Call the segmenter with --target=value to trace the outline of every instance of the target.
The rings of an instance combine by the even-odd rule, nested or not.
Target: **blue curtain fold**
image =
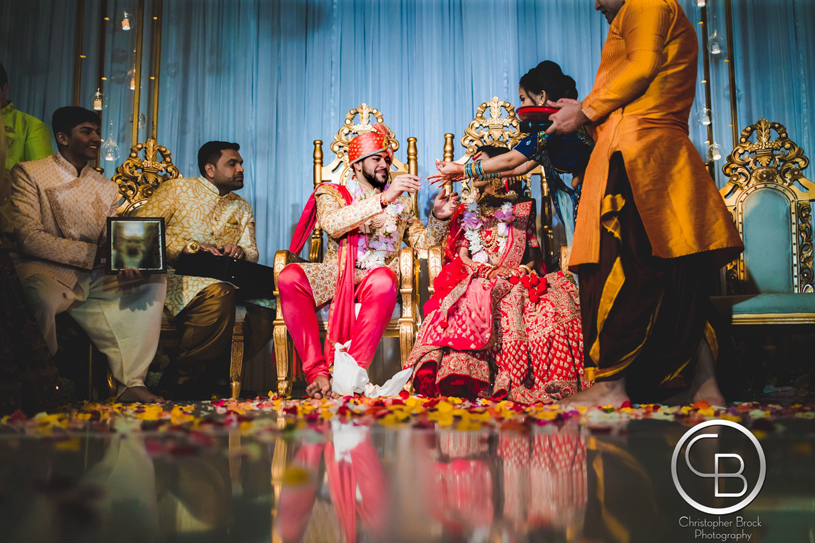
[[[322,139],[328,164],[329,147],[348,110],[364,102],[380,110],[402,144],[397,157],[406,161],[407,136],[417,136],[421,177],[432,173],[435,158],[441,158],[445,132],[455,133],[458,156],[464,151],[458,142],[479,104],[496,96],[517,104],[517,82],[524,73],[546,58],[558,62],[576,81],[581,98],[591,91],[608,25],[587,0],[181,0],[164,1],[158,140],[170,150],[183,175],[198,176],[197,150],[205,140],[238,141],[247,171],[243,195],[254,207],[262,262],[270,263],[276,250],[286,247],[303,204],[312,189],[312,140]],[[786,125],[790,136],[811,155],[815,150],[813,91],[815,87],[815,3],[810,0],[740,0],[733,3],[735,61],[740,128],[763,116]],[[14,101],[21,109],[47,120],[55,108],[71,102],[76,0],[0,0],[0,60],[9,69]],[[122,33],[117,20],[126,8],[135,19],[137,0],[109,0],[111,23],[105,60],[107,108],[104,112],[103,136],[107,138],[111,119],[124,161],[131,142],[132,92],[126,79],[135,32]],[[732,148],[727,65],[715,58],[711,65],[715,139],[727,156]],[[83,104],[95,89],[97,22],[86,22],[87,71],[83,74]],[[706,130],[696,121],[694,109],[689,132],[700,153],[706,153]],[[141,112],[149,112],[149,50],[145,48]],[[721,34],[724,30],[723,0],[707,0]],[[425,187],[420,194],[420,216],[426,217],[434,193]],[[695,0],[679,1],[694,25],[700,16]],[[150,43],[152,2],[146,2],[145,45]],[[87,17],[98,17],[99,2],[85,1]],[[722,161],[717,163],[717,184],[723,185]],[[702,82],[697,86],[697,103],[704,103]],[[700,36],[700,47],[707,46],[707,36]],[[147,125],[140,133],[140,139],[149,134]]]

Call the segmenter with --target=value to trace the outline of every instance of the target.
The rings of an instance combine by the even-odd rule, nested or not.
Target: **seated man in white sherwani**
[[[114,377],[119,384],[118,401],[159,401],[144,385],[144,379],[158,345],[166,286],[165,278],[160,275],[142,276],[137,270],[126,270],[117,277],[105,275],[104,262],[107,217],[116,215],[120,193],[116,184],[93,169],[88,162],[96,158],[100,144],[100,119],[96,113],[79,107],[63,107],[53,113],[52,124],[59,150],[54,155],[34,161],[18,163],[12,170],[11,207],[19,254],[14,265],[23,284],[26,297],[42,330],[51,355],[58,351],[54,315],[67,311],[88,334],[98,349],[106,355]]]

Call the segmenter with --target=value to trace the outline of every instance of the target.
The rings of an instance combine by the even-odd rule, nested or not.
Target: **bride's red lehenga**
[[[517,279],[486,279],[478,264],[468,265],[458,255],[461,247],[471,248],[472,243],[465,235],[466,205],[451,218],[450,235],[445,253],[448,261],[434,283],[435,293],[425,306],[425,319],[406,367],[416,366],[413,382],[415,392],[427,396],[505,399],[522,403],[552,403],[587,387],[584,381],[583,344],[578,293],[576,287],[560,272],[545,275],[532,290]],[[512,203],[512,218],[500,221],[502,198],[484,197],[478,205],[478,218],[482,224],[479,235],[482,249],[488,254],[490,262],[515,270],[523,263],[532,260],[527,257],[531,250],[539,247],[535,230],[535,200],[521,198]],[[505,242],[496,243],[501,221],[507,231]]]

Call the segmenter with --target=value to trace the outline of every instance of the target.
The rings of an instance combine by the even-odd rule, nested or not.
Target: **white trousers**
[[[43,333],[47,345],[52,355],[56,353],[58,347],[55,323],[55,315],[67,311],[86,332],[96,347],[106,355],[113,375],[120,386],[119,393],[127,387],[143,386],[145,377],[156,352],[159,339],[166,288],[166,280],[164,275],[150,275],[137,282],[131,283],[132,287],[120,288],[117,277],[105,275],[103,269],[97,269],[84,275],[72,290],[44,273],[32,275],[23,282],[26,297]]]

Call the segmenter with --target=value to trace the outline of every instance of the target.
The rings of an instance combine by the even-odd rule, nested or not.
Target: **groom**
[[[316,221],[328,236],[326,253],[322,263],[289,264],[277,277],[283,317],[302,363],[308,385],[306,391],[311,398],[332,397],[330,363],[333,357],[333,344],[351,342],[348,354],[364,369],[371,364],[378,344],[393,313],[397,297],[399,269],[397,255],[403,242],[414,248],[423,249],[441,243],[447,233],[447,220],[461,202],[457,194],[436,195],[433,211],[426,228],[416,216],[411,195],[421,188],[420,178],[405,173],[389,180],[395,142],[388,128],[376,123],[373,131],[357,135],[349,144],[348,159],[353,175],[345,186],[326,183],[320,185],[311,197],[301,218],[290,250],[297,255],[309,238]],[[315,310],[332,300],[324,355],[321,347]],[[360,307],[357,315],[355,304]]]

